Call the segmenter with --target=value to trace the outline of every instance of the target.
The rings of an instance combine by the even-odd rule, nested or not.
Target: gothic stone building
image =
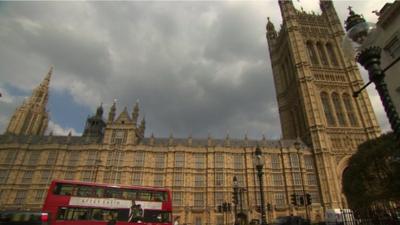
[[[101,105],[93,116],[88,119],[82,136],[64,136],[44,135],[48,120],[46,109],[51,70],[39,87],[34,90],[32,96],[19,107],[12,117],[4,135],[0,135],[0,208],[40,209],[50,181],[55,178],[121,184],[169,187],[173,193],[174,215],[181,215],[181,223],[194,224],[223,224],[223,215],[217,211],[217,206],[224,202],[232,202],[233,175],[237,177],[239,185],[245,189],[242,200],[243,210],[250,220],[260,218],[257,208],[260,204],[259,189],[254,162],[255,146],[259,145],[264,156],[263,178],[265,201],[270,206],[267,210],[268,222],[279,216],[292,214],[306,217],[305,206],[292,206],[291,193],[301,195],[305,192],[311,194],[312,204],[308,207],[312,221],[323,220],[324,209],[346,207],[346,201],[341,192],[341,178],[349,158],[361,142],[378,136],[380,131],[367,94],[363,92],[358,99],[351,98],[351,93],[363,84],[356,63],[344,57],[340,45],[344,32],[331,1],[321,1],[321,15],[309,14],[295,9],[291,1],[279,1],[284,22],[278,32],[268,20],[267,36],[282,126],[283,138],[279,140],[249,140],[246,136],[241,140],[227,138],[218,140],[212,138],[200,139],[189,137],[187,139],[145,137],[145,120],[138,123],[139,107],[137,102],[129,114],[126,108],[116,116],[116,103],[112,105],[105,121]],[[229,214],[228,222],[232,222],[233,215]]]

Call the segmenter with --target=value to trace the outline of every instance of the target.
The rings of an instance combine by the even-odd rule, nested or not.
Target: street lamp
[[[344,45],[352,45],[356,52],[356,59],[368,72],[370,81],[358,91],[354,92],[353,96],[356,98],[361,91],[372,82],[376,85],[376,89],[380,97],[392,129],[397,139],[397,143],[400,143],[400,119],[393,102],[388,91],[387,85],[384,79],[385,75],[384,72],[395,63],[395,62],[383,70],[380,65],[381,52],[381,48],[373,45],[373,44],[379,33],[373,24],[365,21],[363,17],[357,14],[349,6],[349,15],[345,22],[345,28],[347,32]]]
[[[297,138],[294,144],[294,146],[297,151],[298,158],[299,162],[300,172],[302,187],[303,197],[302,195],[303,201],[303,205],[305,208],[307,221],[310,222],[310,217],[308,208],[308,204],[306,196],[304,181],[305,180],[303,176],[303,170],[302,161],[300,155],[301,143],[299,139],[300,138]]]
[[[257,146],[255,152],[255,160],[258,178],[259,179],[260,197],[261,207],[260,212],[261,210],[261,225],[267,225],[267,223],[265,211],[264,200],[263,183],[262,179],[263,171],[263,161],[262,154],[261,150],[257,144]]]
[[[233,178],[233,198],[234,208],[234,212],[235,224],[237,224],[237,212],[238,196],[238,183],[237,178],[235,175]]]

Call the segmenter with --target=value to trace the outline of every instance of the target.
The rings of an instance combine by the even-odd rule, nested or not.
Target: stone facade
[[[135,104],[130,115],[126,108],[117,116],[115,102],[110,108],[107,120],[103,120],[103,107],[99,107],[94,116],[87,119],[83,136],[56,136],[43,134],[47,119],[46,107],[50,74],[39,87],[46,100],[36,101],[38,124],[36,130],[18,129],[14,127],[36,127],[24,125],[27,120],[22,119],[27,107],[20,107],[15,113],[5,134],[0,136],[0,208],[40,209],[50,182],[54,178],[117,184],[154,186],[170,188],[173,192],[174,214],[181,216],[181,223],[192,224],[224,224],[224,215],[217,211],[217,206],[224,202],[232,202],[233,177],[237,176],[240,187],[244,188],[242,207],[249,220],[261,218],[256,209],[260,204],[259,189],[254,162],[254,152],[257,145],[261,148],[264,158],[263,180],[266,205],[270,205],[267,211],[268,222],[277,217],[291,214],[306,217],[306,207],[291,205],[291,194],[310,193],[313,203],[308,207],[311,220],[316,222],[323,220],[324,208],[345,207],[346,203],[341,193],[341,177],[349,158],[359,143],[378,136],[380,132],[366,91],[357,99],[351,98],[351,93],[363,84],[356,65],[353,61],[345,59],[339,46],[343,35],[342,27],[330,0],[321,2],[322,15],[309,14],[296,10],[291,1],[279,1],[284,23],[278,33],[270,21],[267,25],[267,36],[273,70],[283,134],[282,140],[249,140],[246,136],[240,140],[227,138],[223,139],[198,139],[190,137],[184,139],[168,138],[145,137],[145,119],[138,123],[139,103]],[[228,222],[233,223],[233,213],[228,213]],[[37,99],[35,90],[31,99]],[[322,51],[317,50],[322,45]]]
[[[349,158],[355,151],[359,144],[369,139],[375,138],[381,133],[369,99],[365,91],[356,99],[352,97],[352,93],[364,84],[354,59],[345,57],[341,46],[344,34],[343,28],[334,8],[332,1],[320,1],[321,14],[309,13],[295,9],[292,1],[279,1],[283,22],[280,30],[276,31],[274,25],[268,20],[267,27],[267,37],[276,90],[282,130],[284,139],[301,138],[307,145],[311,147],[315,158],[322,198],[322,204],[328,208],[338,208],[346,206],[346,201],[341,191],[341,178]]]

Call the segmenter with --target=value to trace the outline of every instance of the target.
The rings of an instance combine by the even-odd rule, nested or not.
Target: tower
[[[102,114],[103,116],[103,108],[101,104],[97,109],[95,115],[87,119],[85,127],[83,134],[83,136],[100,137],[102,137],[104,133],[104,131],[106,124],[103,119]]]
[[[356,99],[352,97],[352,92],[359,89],[363,83],[357,67],[354,61],[345,57],[341,45],[344,34],[343,28],[331,0],[320,1],[321,14],[309,13],[297,10],[294,6],[292,1],[279,1],[283,23],[280,30],[276,31],[272,22],[268,20],[266,37],[268,42],[283,136],[284,139],[294,139],[299,137],[312,148],[318,174],[322,202],[325,208],[346,207],[346,201],[341,192],[341,178],[349,158],[354,152],[359,144],[380,134],[380,130],[368,96],[365,91]]]
[[[46,107],[48,100],[49,83],[52,75],[53,67],[51,67],[48,72],[45,78],[37,88],[33,90],[31,97],[27,100],[18,108],[16,110],[10,120],[9,124],[7,128],[6,133],[17,135],[43,135],[47,127],[48,123],[48,114],[46,110]]]

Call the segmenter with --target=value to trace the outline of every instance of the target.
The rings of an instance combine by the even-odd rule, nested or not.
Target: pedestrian
[[[179,222],[180,216],[176,216],[174,220],[174,225],[179,225]]]
[[[116,225],[116,214],[115,216],[113,212],[110,212],[109,217],[107,224],[108,225]]]

